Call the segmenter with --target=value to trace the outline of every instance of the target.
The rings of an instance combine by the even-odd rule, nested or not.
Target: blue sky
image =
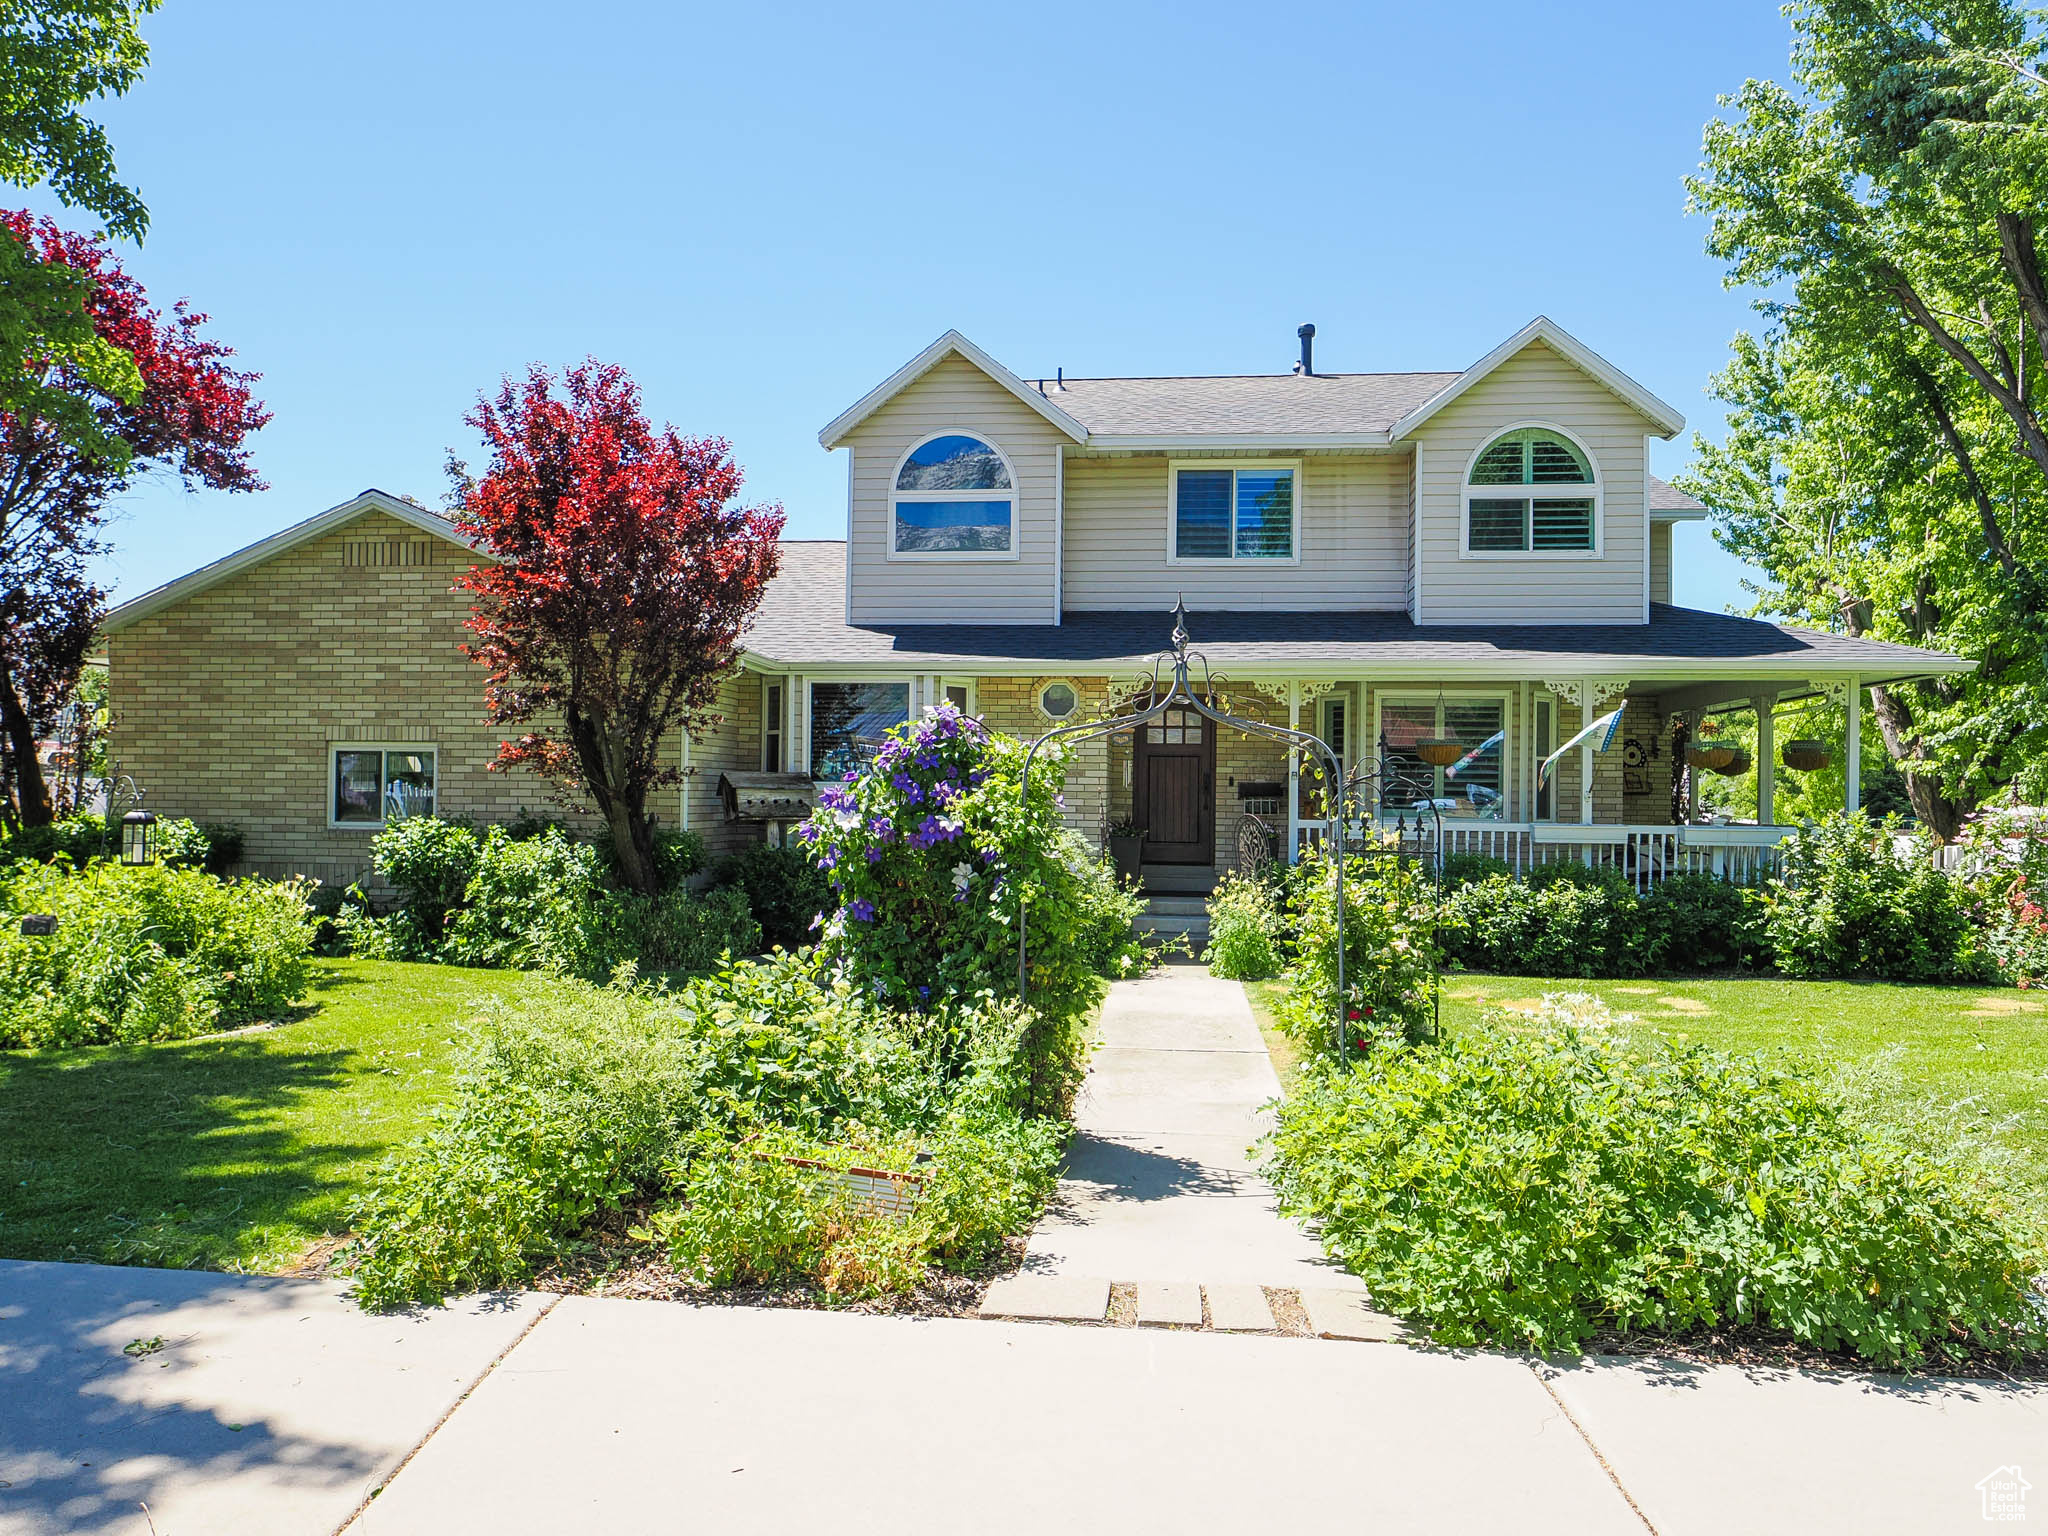
[[[817,428],[950,325],[1028,376],[1286,371],[1300,321],[1318,324],[1318,366],[1333,371],[1459,368],[1545,312],[1714,433],[1721,421],[1702,388],[1749,314],[1746,296],[1723,291],[1681,190],[1715,97],[1750,76],[1783,76],[1787,37],[1774,0],[1681,4],[1305,6],[1053,4],[974,7],[428,4],[322,7],[172,0],[146,23],[154,60],[139,90],[105,110],[125,174],[151,205],[152,235],[125,259],[160,301],[189,295],[262,382],[276,418],[255,445],[270,491],[236,498],[150,486],[126,498],[103,575],[119,599],[375,485],[439,503],[445,447],[478,457],[462,414],[505,371],[597,354],[634,372],[655,418],[732,440],[753,497],[784,502],[793,536],[836,536],[843,520],[844,465],[816,445]],[[1744,601],[1735,564],[1691,526],[1678,532],[1676,598],[1710,609]],[[1668,476],[1690,456],[1685,440],[1657,445],[1652,467]]]

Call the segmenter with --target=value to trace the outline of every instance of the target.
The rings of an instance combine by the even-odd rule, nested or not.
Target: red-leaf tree
[[[483,435],[492,457],[484,475],[463,487],[457,521],[494,560],[472,568],[460,583],[476,597],[466,652],[488,669],[484,700],[490,722],[535,727],[501,746],[495,767],[523,766],[589,798],[609,827],[622,881],[645,895],[657,891],[650,793],[680,781],[662,749],[665,736],[679,727],[694,739],[719,718],[712,710],[719,681],[738,661],[740,636],[779,565],[780,506],[736,506],[742,476],[725,441],[653,430],[625,370],[591,359],[568,371],[558,395],[554,375],[536,365],[521,384],[509,379],[467,419]]]
[[[70,698],[105,607],[105,592],[89,577],[88,564],[107,547],[101,537],[108,502],[144,473],[169,473],[190,485],[232,491],[262,489],[249,460],[245,439],[271,418],[251,390],[258,376],[231,368],[232,350],[200,334],[206,318],[181,299],[167,315],[150,306],[145,292],[96,237],[73,233],[24,212],[0,212],[0,237],[44,263],[65,266],[88,280],[87,307],[98,338],[133,357],[142,387],[125,399],[65,360],[33,359],[42,392],[59,394],[94,426],[84,437],[110,447],[79,446],[76,424],[29,412],[0,412],[0,748],[5,788],[0,814],[28,825],[50,822],[56,810],[37,753],[38,738],[51,730],[56,711]]]

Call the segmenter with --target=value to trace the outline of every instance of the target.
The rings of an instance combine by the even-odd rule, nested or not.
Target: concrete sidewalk
[[[1358,1290],[1360,1283],[1323,1257],[1316,1242],[1278,1213],[1272,1189],[1255,1172],[1247,1148],[1271,1127],[1260,1107],[1279,1096],[1280,1086],[1240,983],[1212,978],[1202,966],[1168,966],[1142,978],[1113,982],[1101,1013],[1098,1045],[1076,1107],[1076,1132],[1056,1198],[1028,1241],[1026,1272],[1134,1282],[1160,1281]]]
[[[107,1533],[111,1536],[224,1536],[228,1533],[326,1533],[335,1530],[553,1300],[531,1293],[469,1299],[449,1308],[379,1317],[347,1305],[335,1283],[134,1268],[0,1261],[0,1536]]]
[[[85,1266],[0,1263],[0,1533],[108,1532],[158,1536],[329,1536],[373,1491],[350,1536],[696,1528],[775,1532],[1242,1532],[1284,1529],[1714,1533],[1761,1531],[1922,1533],[1983,1530],[1978,1481],[2007,1466],[2048,1487],[2048,1386],[1765,1372],[1664,1362],[1589,1361],[1555,1369],[1512,1356],[1417,1352],[1397,1345],[715,1307],[519,1295],[399,1317],[364,1317],[323,1283]],[[164,1347],[135,1358],[123,1346],[159,1336]]]

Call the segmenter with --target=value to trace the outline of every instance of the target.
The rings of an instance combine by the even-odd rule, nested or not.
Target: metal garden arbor
[[[1162,717],[1169,708],[1190,708],[1214,724],[1273,741],[1310,755],[1324,774],[1333,809],[1335,909],[1337,927],[1336,998],[1332,1033],[1339,1062],[1345,1058],[1347,1045],[1344,964],[1346,908],[1345,802],[1353,793],[1382,778],[1383,768],[1359,776],[1347,785],[1341,759],[1320,736],[1231,714],[1212,703],[1220,675],[1212,675],[1206,656],[1191,650],[1185,601],[1177,603],[1168,649],[1153,659],[1150,689],[1133,711],[1107,719],[1054,728],[1032,742],[1026,753],[1019,804],[1028,794],[1032,764],[1040,749],[1054,742],[1083,742],[1135,729]],[[1028,994],[1028,914],[1020,904],[1018,938],[1018,979],[1020,1000]],[[1191,679],[1198,671],[1203,683],[1198,692]]]

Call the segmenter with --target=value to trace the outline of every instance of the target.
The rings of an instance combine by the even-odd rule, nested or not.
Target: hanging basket
[[[1687,748],[1686,761],[1692,768],[1718,773],[1726,772],[1736,756],[1736,749],[1723,745],[1704,745]]]
[[[1734,777],[1747,773],[1752,765],[1753,760],[1751,754],[1746,749],[1736,748],[1730,761],[1724,766],[1714,771],[1726,776]]]
[[[1814,739],[1797,739],[1786,742],[1781,753],[1781,760],[1787,769],[1802,772],[1814,772],[1826,768],[1831,760],[1831,754],[1825,742]]]
[[[1425,738],[1417,742],[1415,749],[1417,756],[1424,762],[1434,766],[1448,766],[1458,762],[1466,750],[1462,743],[1450,738]]]

